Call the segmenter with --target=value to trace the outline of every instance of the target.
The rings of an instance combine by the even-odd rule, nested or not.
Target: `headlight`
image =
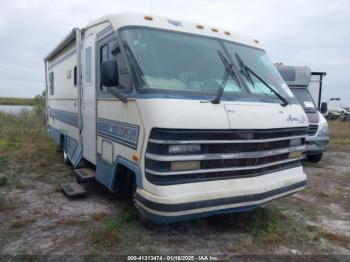
[[[319,136],[328,136],[329,134],[328,125],[326,121],[324,124],[320,125],[318,133]]]
[[[200,161],[179,161],[177,162],[172,162],[171,165],[171,170],[174,171],[191,170],[195,170],[200,168]]]
[[[170,145],[169,148],[169,154],[196,154],[201,153],[201,146],[197,144],[189,144],[185,145]]]

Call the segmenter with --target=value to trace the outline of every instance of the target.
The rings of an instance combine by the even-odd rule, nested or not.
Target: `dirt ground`
[[[113,255],[117,254],[136,255],[182,254],[186,255],[271,254],[293,255],[298,254],[309,254],[350,255],[350,152],[327,152],[321,162],[317,164],[305,163],[305,170],[308,176],[308,184],[306,189],[294,195],[274,201],[248,213],[234,214],[173,224],[154,230],[145,229],[137,220],[132,203],[106,191],[103,187],[95,183],[84,184],[90,193],[84,199],[68,200],[60,191],[60,184],[66,181],[73,181],[75,178],[71,167],[64,164],[62,155],[49,140],[39,143],[8,141],[6,145],[0,140],[0,182],[0,255],[86,255],[91,260],[99,260],[100,255]]]
[[[92,256],[106,254],[229,254],[350,254],[350,191],[348,185],[350,181],[350,153],[331,152],[326,154],[321,164],[307,165],[308,185],[305,190],[292,196],[275,201],[247,214],[236,214],[175,224],[152,231],[143,228],[136,219],[131,202],[119,199],[97,184],[88,184],[89,194],[85,199],[69,200],[59,191],[58,183],[74,179],[69,168],[59,163],[51,163],[52,172],[45,175],[58,177],[50,179],[38,177],[34,174],[25,172],[26,166],[21,174],[20,184],[1,187],[0,238],[1,254],[36,254],[83,254]]]

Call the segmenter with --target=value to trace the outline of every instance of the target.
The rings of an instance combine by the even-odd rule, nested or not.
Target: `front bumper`
[[[318,154],[326,151],[328,147],[329,141],[329,137],[325,136],[323,137],[315,136],[313,137],[307,137],[305,141],[306,145],[305,155],[306,154]]]
[[[241,187],[233,188],[228,191],[222,192],[216,197],[212,198],[209,193],[203,192],[184,198],[181,194],[178,197],[172,196],[161,197],[150,194],[142,189],[137,189],[135,200],[137,206],[139,210],[145,217],[154,222],[159,223],[170,223],[222,214],[248,211],[253,209],[260,205],[275,199],[289,195],[303,189],[306,185],[306,177],[304,173],[300,173],[296,177],[282,181],[262,184],[255,188],[247,186],[246,190]],[[288,175],[283,171],[268,175],[266,176],[284,175]],[[243,192],[251,192],[248,194]],[[297,172],[297,169],[292,170]]]

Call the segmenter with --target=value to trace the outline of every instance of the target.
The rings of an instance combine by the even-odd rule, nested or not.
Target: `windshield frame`
[[[179,31],[147,26],[133,25],[127,25],[129,26],[124,26],[117,29],[118,37],[121,43],[121,48],[127,60],[127,64],[136,93],[144,96],[151,95],[155,97],[180,98],[199,99],[210,99],[217,94],[214,92],[202,92],[187,90],[176,90],[157,88],[144,88],[140,87],[138,81],[136,81],[137,77],[131,68],[131,62],[125,50],[125,45],[124,47],[122,32],[128,30],[148,30],[172,33],[180,34],[218,41],[223,50],[225,55],[231,64],[235,73],[238,78],[239,84],[247,93],[231,93],[224,92],[221,98],[222,101],[248,101],[255,102],[276,103],[280,103],[280,100],[274,95],[264,95],[251,93],[246,83],[233,62],[232,58],[223,42],[227,42],[261,51],[267,53],[264,49],[218,37],[209,36],[200,34]],[[286,97],[287,101],[291,104],[298,104],[296,97]]]

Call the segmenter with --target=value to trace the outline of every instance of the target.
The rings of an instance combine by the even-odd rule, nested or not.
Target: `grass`
[[[1,153],[7,150],[16,149],[19,147],[24,147],[34,143],[40,141],[47,136],[44,126],[44,120],[39,115],[26,111],[24,111],[16,115],[13,115],[0,112],[0,151]]]
[[[315,233],[315,239],[318,240],[321,238],[326,239],[329,241],[346,248],[350,248],[350,237],[341,234],[337,234],[330,232],[326,231],[322,228],[315,226],[310,225],[306,228],[310,231]]]
[[[256,237],[258,237],[276,232],[281,225],[281,221],[285,218],[281,212],[275,208],[258,208],[251,212],[240,213],[234,214],[230,216],[225,215],[214,217],[208,221],[213,225],[215,229],[222,229],[223,231],[227,230],[227,225],[232,230],[236,232],[249,233]]]
[[[129,231],[134,229],[135,227],[136,218],[136,214],[133,209],[128,211],[116,217],[110,217],[105,220],[105,223],[106,227],[112,230],[120,230]]]
[[[57,179],[56,177],[47,175],[53,163],[59,163],[59,157],[56,151],[56,147],[48,136],[46,126],[41,115],[36,113],[24,111],[16,115],[13,115],[0,112],[0,175],[6,177],[0,180],[0,185],[9,184],[21,186],[23,185],[23,173],[30,173],[38,178],[37,180]]]
[[[99,221],[107,216],[107,213],[103,212],[99,212],[91,214],[90,219],[90,220],[94,222]]]
[[[0,176],[0,187],[5,186],[7,184],[8,180],[8,178],[7,177],[3,175],[4,176]]]
[[[27,225],[34,223],[36,220],[32,218],[23,218],[19,219],[13,220],[10,222],[10,226],[13,228],[21,228]]]
[[[241,214],[237,214],[238,218],[233,226],[238,230],[253,235],[258,241],[262,241],[264,243],[272,243],[277,242],[294,243],[307,241],[308,237],[298,223],[291,218],[283,214],[280,209],[273,205],[269,205],[268,207],[262,208],[258,208],[252,212],[245,213]]]
[[[350,150],[350,121],[345,122],[339,121],[329,121],[330,143],[330,149],[334,151],[345,151],[349,152]]]
[[[59,185],[65,178],[72,175],[71,170],[61,163],[61,155],[57,152],[57,148],[50,137],[48,136],[47,129],[43,115],[44,107],[44,97],[38,96],[34,99],[35,103],[34,106],[35,110],[31,112],[27,111],[23,111],[18,114],[9,114],[0,112],[0,186],[11,186],[23,189],[26,185],[26,179],[34,179],[38,181]]]
[[[27,105],[32,106],[36,103],[35,102],[33,98],[22,98],[4,97],[0,97],[0,105]]]
[[[304,225],[291,216],[284,214],[281,207],[273,204],[269,204],[264,207],[260,207],[250,212],[233,214],[229,216],[222,216],[224,220],[219,220],[215,219],[216,226],[223,229],[223,237],[225,234],[234,236],[243,235],[232,241],[230,249],[233,253],[248,254],[256,254],[257,250],[265,250],[266,248],[280,246],[280,245],[289,246],[305,244],[309,242],[311,238]],[[215,227],[214,235],[217,230]],[[225,221],[229,218],[229,222]]]
[[[11,209],[15,209],[17,206],[11,201],[6,200],[1,197],[0,198],[0,211],[11,210]]]
[[[110,216],[106,217],[101,224],[92,226],[90,230],[90,243],[98,248],[110,248],[120,243],[124,240],[125,241],[130,235],[134,234],[136,230],[141,228],[136,227],[138,224],[134,210],[129,210],[117,216]],[[100,215],[98,219],[101,219]],[[96,218],[91,218],[94,220]]]

